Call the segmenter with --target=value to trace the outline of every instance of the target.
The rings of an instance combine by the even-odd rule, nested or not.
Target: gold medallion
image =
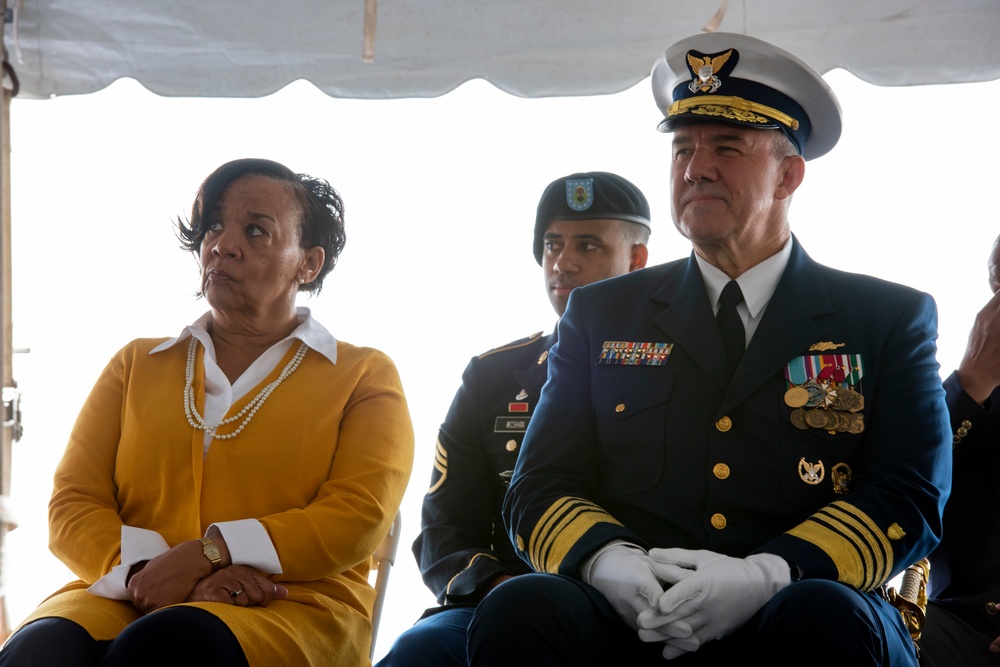
[[[851,423],[847,431],[854,434],[861,434],[864,430],[863,414],[854,413],[850,415]]]
[[[856,412],[860,410],[863,406],[863,395],[845,385],[841,385],[833,406],[836,409],[845,411]]]
[[[790,417],[792,424],[799,429],[807,430],[809,426],[806,422],[806,411],[800,408],[799,408],[792,411]]]
[[[793,386],[786,391],[784,398],[786,405],[793,408],[800,408],[808,403],[809,397],[809,392],[804,388],[800,386]]]
[[[834,412],[833,414],[836,419],[835,431],[843,433],[848,431],[852,421],[849,415],[842,412]]]
[[[819,428],[823,429],[827,428],[827,411],[822,409],[811,409],[805,413],[805,422],[810,426],[814,428]]]

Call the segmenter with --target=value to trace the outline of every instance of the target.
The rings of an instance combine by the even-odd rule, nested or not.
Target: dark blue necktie
[[[731,373],[734,374],[745,351],[746,343],[745,329],[741,318],[737,310],[737,305],[743,301],[742,292],[736,280],[731,280],[724,288],[720,297],[720,305],[716,318],[729,365]]]

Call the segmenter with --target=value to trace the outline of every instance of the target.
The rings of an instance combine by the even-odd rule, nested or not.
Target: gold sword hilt
[[[887,592],[889,602],[899,610],[902,615],[904,623],[914,642],[920,639],[923,625],[925,620],[927,603],[926,590],[930,572],[930,562],[925,558],[911,565],[904,571],[898,593],[894,588],[889,588]]]

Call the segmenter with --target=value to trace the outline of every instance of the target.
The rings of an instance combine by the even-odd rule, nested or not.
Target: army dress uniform
[[[376,667],[436,667],[466,664],[466,632],[476,606],[498,577],[526,574],[532,570],[514,552],[501,520],[502,504],[527,426],[546,380],[549,350],[557,339],[555,333],[545,336],[540,332],[472,358],[464,371],[462,382],[438,434],[431,483],[422,505],[421,530],[412,547],[425,584],[434,592],[440,606],[427,609],[412,627],[400,634]]]
[[[476,604],[497,576],[522,574],[531,571],[514,552],[502,523],[500,512],[526,429],[546,379],[548,351],[555,342],[555,333],[545,336],[539,333],[492,350],[472,359],[463,373],[462,382],[439,432],[430,487],[422,505],[422,529],[412,547],[424,580],[441,605]]]
[[[439,433],[430,485],[422,505],[422,530],[412,547],[425,582],[441,605],[427,610],[413,626],[400,634],[377,667],[435,667],[468,665],[467,635],[475,610],[483,598],[532,570],[513,550],[502,522],[501,508],[528,425],[547,378],[548,354],[557,336],[537,334],[489,351],[469,361],[462,382]],[[622,176],[608,172],[578,172],[553,180],[545,189],[537,206],[532,248],[536,262],[543,269],[551,303],[558,316],[564,311],[565,293],[554,285],[578,285],[646,265],[644,245],[650,229],[650,208],[641,190]],[[600,245],[601,233],[585,232],[578,238],[570,232],[576,221],[605,221],[609,236],[616,226],[630,245],[608,247],[628,258],[628,264],[589,259],[581,254]],[[545,260],[548,233],[560,238],[566,233],[574,245],[563,265]],[[563,258],[563,250],[553,250],[549,257]],[[571,274],[568,280],[558,279],[564,273]]]
[[[921,665],[934,667],[1000,665],[1000,656],[989,652],[988,645],[1000,635],[1000,613],[996,610],[1000,602],[1000,388],[994,390],[982,407],[966,393],[954,373],[944,381],[953,434],[953,481],[951,494],[944,510],[944,534],[941,542],[929,557],[931,565],[928,586],[929,605],[922,638]]]

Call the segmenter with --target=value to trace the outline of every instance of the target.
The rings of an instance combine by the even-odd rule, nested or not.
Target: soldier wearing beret
[[[933,297],[907,287],[822,266],[810,258],[789,229],[789,205],[810,161],[833,148],[841,132],[840,106],[824,79],[792,54],[743,34],[705,33],[688,38],[668,49],[651,70],[654,95],[665,118],[658,129],[673,134],[669,157],[674,226],[694,245],[689,257],[578,289],[572,294],[549,357],[549,375],[517,461],[502,513],[517,554],[537,572],[506,581],[481,602],[468,631],[471,665],[662,665],[665,658],[681,665],[917,665],[915,647],[899,612],[879,593],[889,579],[930,552],[941,537],[941,514],[950,486],[951,436],[936,355],[937,313]]]
[[[463,375],[462,384],[439,431],[430,486],[422,506],[422,530],[412,546],[426,585],[434,592],[441,606],[429,609],[415,625],[399,637],[380,663],[379,667],[466,665],[466,631],[476,605],[500,582],[531,570],[514,552],[500,518],[501,505],[526,430],[547,376],[547,358],[557,334],[544,335],[540,332],[472,358]],[[563,315],[570,292],[581,286],[645,267],[648,253],[646,245],[650,232],[650,210],[644,194],[626,178],[607,172],[587,172],[561,177],[548,185],[538,203],[532,253],[543,270],[546,291],[557,316]]]
[[[974,667],[1000,664],[1000,503],[1000,335],[1000,240],[999,236],[994,243],[988,264],[989,281],[993,296],[976,315],[964,356],[957,369],[944,382],[953,433],[953,460],[952,491],[944,511],[944,537],[930,557],[928,592],[930,598],[922,631],[920,660],[923,667]]]

